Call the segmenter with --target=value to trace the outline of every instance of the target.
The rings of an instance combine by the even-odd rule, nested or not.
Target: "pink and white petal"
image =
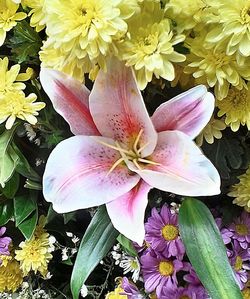
[[[104,136],[112,138],[128,147],[131,147],[140,131],[144,130],[140,139],[140,147],[148,143],[142,152],[142,156],[146,156],[152,153],[157,143],[157,134],[147,111],[142,97],[137,85],[136,80],[131,68],[127,68],[124,64],[115,59],[111,59],[108,64],[107,69],[107,73],[101,70],[99,72],[90,95],[90,110],[96,125],[101,134]]]
[[[219,194],[220,192],[220,177],[216,169],[213,165],[203,154],[193,141],[185,134],[179,131],[165,131],[158,134],[158,143],[154,152],[150,157],[151,160],[160,164],[161,165],[152,165],[148,164],[143,170],[136,170],[137,173],[150,185],[161,190],[187,196],[205,196]]]
[[[60,213],[68,212],[76,210],[100,205],[111,201],[128,192],[137,184],[140,179],[138,175],[130,172],[124,164],[119,164],[110,174],[109,171],[114,163],[120,158],[120,154],[116,151],[100,144],[99,141],[113,144],[112,139],[102,137],[80,136],[74,136],[59,143],[52,152],[48,159],[45,170],[43,180],[43,191],[44,197],[47,201],[52,202],[54,210]]]
[[[85,86],[78,81],[71,77],[61,72],[52,69],[42,68],[40,74],[40,78],[42,86],[52,102],[54,108],[59,114],[63,116],[65,120],[69,123],[71,131],[75,135],[100,135],[94,123],[91,115],[89,109],[89,96],[90,92]]]
[[[146,208],[148,201],[148,192],[150,191],[151,187],[147,184],[141,180],[135,187],[125,194],[121,196],[115,200],[106,204],[108,213],[111,220],[115,228],[126,237],[142,246],[145,234],[144,221],[144,216]]]
[[[160,132],[170,130],[178,130],[183,132],[190,136],[193,140],[206,125],[209,121],[212,115],[214,108],[215,103],[214,96],[209,92],[207,92],[207,88],[203,85],[199,85],[177,96],[158,107],[151,118],[157,131]]]

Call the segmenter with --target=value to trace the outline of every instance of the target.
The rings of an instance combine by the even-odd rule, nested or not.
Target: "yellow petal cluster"
[[[214,139],[221,139],[222,137],[222,132],[220,132],[226,128],[226,126],[225,122],[221,119],[217,119],[212,116],[209,122],[197,137],[196,140],[197,145],[200,146],[203,144],[204,138],[207,143],[212,144],[214,141]]]
[[[207,39],[211,42],[220,43],[226,40],[226,51],[229,56],[237,52],[244,57],[248,57],[250,54],[250,1],[248,0],[217,0],[217,8],[214,12],[214,20],[219,20],[216,25],[216,26],[212,31],[208,33]]]
[[[17,21],[19,21],[25,19],[27,15],[23,12],[17,12],[18,8],[19,8],[19,4],[14,2],[11,0],[1,0],[0,3],[0,46],[2,46],[4,42],[6,37],[6,33],[11,30],[15,25],[16,27]]]
[[[52,257],[51,250],[51,245],[49,239],[49,235],[43,227],[44,222],[40,222],[35,231],[31,239],[21,242],[19,246],[21,249],[15,251],[15,259],[20,262],[20,267],[26,277],[30,271],[34,271],[36,274],[38,271],[45,277],[48,272],[48,265],[53,256]]]
[[[10,129],[14,123],[17,118],[24,120],[34,125],[37,121],[36,117],[39,111],[45,107],[45,103],[41,102],[36,102],[37,96],[33,93],[26,97],[25,93],[23,91],[26,86],[23,82],[29,80],[33,74],[33,70],[28,67],[25,73],[20,73],[21,66],[19,64],[13,65],[9,70],[8,66],[9,62],[7,57],[0,59],[0,124],[6,121],[5,125],[6,129]]]
[[[175,62],[181,62],[185,60],[185,55],[179,53],[175,51],[174,46],[175,45],[183,41],[185,37],[184,35],[175,35],[171,28],[170,20],[164,18],[163,10],[159,3],[155,3],[150,10],[146,5],[140,16],[132,19],[129,23],[129,34],[127,35],[122,43],[118,44],[119,54],[120,59],[125,61],[127,66],[132,66],[134,69],[138,84],[140,89],[144,89],[148,82],[152,81],[153,75],[157,78],[163,78],[169,81],[175,80],[175,72],[173,64]]]
[[[230,196],[235,198],[233,201],[233,203],[245,208],[246,211],[250,212],[250,169],[249,167],[244,175],[239,176],[239,183],[236,184],[232,186],[231,191],[227,194]]]
[[[127,24],[125,20],[131,13],[130,11],[122,12],[119,6],[122,1],[106,0],[45,0],[44,5],[46,16],[46,31],[48,38],[42,49],[41,58],[43,65],[48,66],[50,58],[45,54],[49,52],[56,57],[53,53],[59,51],[59,60],[57,64],[62,71],[68,63],[71,65],[71,75],[75,74],[75,68],[78,69],[80,65],[84,70],[80,75],[90,71],[91,64],[98,64],[105,69],[105,57],[109,55],[112,50],[112,42],[117,38],[125,34],[127,30]],[[64,56],[62,60],[60,53]],[[82,81],[84,78],[78,78]]]
[[[248,83],[246,88],[238,89],[234,87],[230,88],[227,96],[223,99],[217,102],[217,106],[219,110],[218,112],[218,116],[222,116],[225,115],[225,123],[231,127],[232,131],[238,131],[240,125],[246,125],[249,131],[250,129],[250,83]]]
[[[39,32],[45,28],[45,15],[43,9],[44,4],[44,0],[23,0],[22,3],[24,6],[28,6],[31,9],[28,15],[28,16],[32,17],[30,19],[30,23],[31,27],[35,27],[36,31]]]
[[[127,295],[120,295],[120,293],[124,292],[124,291],[121,286],[122,285],[118,285],[116,289],[115,290],[111,292],[106,295],[105,299],[126,299],[128,298]]]
[[[10,259],[6,260],[5,261],[0,267],[0,292],[14,292],[19,288],[23,281],[23,274],[20,268],[20,264],[12,257]]]

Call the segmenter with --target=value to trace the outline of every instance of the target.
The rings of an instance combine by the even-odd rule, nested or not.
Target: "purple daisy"
[[[9,237],[3,237],[3,235],[4,235],[6,231],[6,227],[1,227],[0,230],[0,255],[10,255],[9,248],[9,246],[11,242],[11,238]],[[2,261],[0,259],[0,265]]]
[[[145,298],[139,291],[136,285],[132,283],[125,277],[123,277],[122,282],[122,287],[124,291],[125,292],[119,293],[122,295],[127,295],[128,299],[143,299]]]
[[[141,257],[142,271],[145,284],[145,290],[150,293],[156,291],[157,297],[161,298],[161,294],[163,286],[170,289],[177,287],[177,280],[176,273],[182,270],[187,271],[185,263],[180,261],[176,259],[170,259],[162,255],[158,255],[152,250],[147,253]]]
[[[232,238],[238,241],[240,245],[243,249],[247,249],[249,247],[250,241],[250,215],[248,212],[244,211],[243,211],[240,217],[239,217],[229,226],[229,230],[234,233],[233,234]]]
[[[204,299],[208,299],[209,297],[206,292],[204,288],[201,286],[195,286],[189,285],[186,287],[181,287],[170,290],[164,287],[163,288],[161,299]]]
[[[183,278],[185,281],[194,286],[201,286],[201,283],[195,271],[191,265],[190,263],[189,266],[189,273],[184,275]]]
[[[222,218],[216,218],[215,221],[220,231],[224,244],[228,244],[230,243],[232,238],[234,234],[229,228],[223,227],[222,222]]]
[[[145,224],[145,228],[146,232],[145,239],[151,246],[151,248],[158,252],[164,252],[164,256],[169,257],[173,256],[179,258],[177,259],[182,259],[185,252],[185,248],[181,240],[179,235],[178,222],[178,215],[170,212],[172,211],[164,204],[159,214],[156,208],[153,208],[151,212],[151,217],[149,217],[147,223]]]
[[[231,256],[229,256],[230,264],[232,265],[235,275],[237,281],[241,290],[243,289],[248,280],[248,272],[246,271],[250,270],[250,248],[246,249],[246,250],[241,247],[239,242],[236,240],[234,240],[233,245],[233,249],[231,252]]]

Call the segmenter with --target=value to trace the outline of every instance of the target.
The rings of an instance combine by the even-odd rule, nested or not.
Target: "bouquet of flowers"
[[[76,299],[80,298],[115,299],[250,299],[250,133],[250,0],[36,0],[0,0],[0,298],[31,299]]]

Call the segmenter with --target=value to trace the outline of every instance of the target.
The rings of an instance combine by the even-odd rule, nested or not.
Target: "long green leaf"
[[[179,219],[180,233],[186,249],[187,254],[200,280],[207,290],[212,299],[242,299],[242,295],[234,277],[233,271],[229,263],[224,244],[218,229],[212,215],[207,207],[201,201],[191,198],[187,198],[182,204],[179,214]]]
[[[104,206],[100,206],[98,210],[94,216],[85,233],[81,242],[80,246],[74,266],[71,278],[71,290],[73,295],[73,299],[78,299],[79,293],[81,288],[83,284],[94,269],[98,264],[106,255],[114,243],[118,235],[118,233],[114,228],[111,222]]]

